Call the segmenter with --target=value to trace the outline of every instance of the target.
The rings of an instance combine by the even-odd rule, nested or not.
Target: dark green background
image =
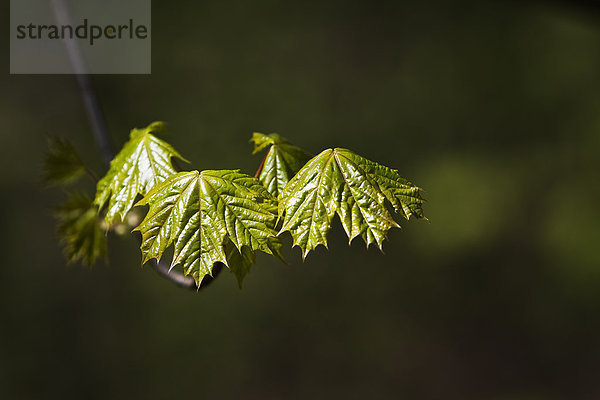
[[[199,169],[238,168],[253,174],[261,158],[250,156],[252,131],[277,132],[314,154],[329,146],[343,146],[396,169],[425,189],[428,223],[413,220],[391,234],[383,254],[356,241],[349,248],[341,228],[330,234],[330,252],[320,249],[301,262],[298,249],[287,251],[288,266],[262,255],[240,291],[232,274],[225,272],[209,289],[198,294],[180,289],[140,265],[135,239],[110,237],[110,263],[92,269],[65,266],[49,210],[64,198],[60,190],[46,189],[39,181],[46,134],[70,138],[99,174],[105,171],[72,76],[8,76],[8,37],[2,42],[4,61],[0,66],[0,250],[0,397],[7,399],[108,399],[221,398],[244,399],[473,399],[516,400],[600,398],[600,167],[600,15],[597,7],[564,2],[507,1],[362,3],[340,2],[153,2],[153,60],[151,76],[97,76],[93,78],[116,147],[125,142],[129,130],[159,119],[170,122],[170,142]],[[8,3],[1,12],[8,18]]]

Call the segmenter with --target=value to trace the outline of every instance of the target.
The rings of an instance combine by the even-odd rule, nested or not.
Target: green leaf
[[[137,195],[144,195],[153,187],[173,174],[177,172],[172,163],[173,156],[186,161],[172,146],[156,137],[151,133],[162,133],[166,131],[165,124],[161,122],[155,122],[143,129],[133,129],[130,134],[130,139],[115,158],[111,162],[109,172],[97,183],[97,191],[94,203],[100,210],[108,202],[105,219],[110,226],[116,219],[123,220],[126,214],[133,206]]]
[[[56,209],[55,214],[59,222],[57,231],[65,247],[64,250],[69,263],[81,260],[84,265],[92,266],[100,256],[106,258],[106,237],[103,231],[102,226],[103,221],[98,216],[96,207],[92,203],[91,198],[80,193],[70,193],[67,201]]]
[[[243,280],[249,272],[251,267],[255,262],[255,253],[247,246],[243,246],[241,252],[236,247],[230,240],[227,240],[225,244],[225,250],[227,261],[227,265],[229,266],[230,270],[236,277],[240,290],[242,287]]]
[[[148,213],[136,230],[142,233],[141,249],[144,263],[153,258],[159,260],[167,248],[173,244],[174,252],[171,267],[180,264],[186,275],[191,274],[199,286],[205,275],[212,275],[213,264],[221,262],[231,268],[240,281],[249,270],[249,262],[253,260],[243,248],[247,247],[251,252],[258,250],[281,257],[280,252],[281,244],[276,236],[275,225],[277,221],[276,200],[261,184],[257,179],[241,173],[237,170],[208,170],[200,172],[196,171],[184,172],[173,175],[152,189],[137,205],[149,205]],[[231,259],[236,254],[227,254],[229,241],[242,257],[239,262]]]
[[[280,194],[283,189],[288,182],[311,157],[298,147],[291,144],[285,139],[275,133],[267,135],[260,133],[253,133],[251,140],[254,144],[253,155],[269,146],[270,147],[257,173],[257,177],[270,192],[276,197]]]
[[[337,212],[350,241],[360,235],[368,246],[375,242],[380,249],[389,229],[399,226],[388,209],[388,204],[407,219],[412,215],[418,218],[424,218],[422,207],[423,200],[419,188],[398,175],[397,171],[368,160],[346,149],[327,149],[312,159],[290,180],[279,197],[279,216],[285,215],[281,232],[289,231],[294,239],[294,246],[299,246],[303,252],[303,258],[320,244],[327,246],[326,236],[330,229],[333,218]]]
[[[48,138],[48,151],[45,157],[44,162],[43,180],[48,183],[53,185],[66,184],[72,183],[85,174],[86,169],[81,159],[73,146],[68,140],[60,138]]]

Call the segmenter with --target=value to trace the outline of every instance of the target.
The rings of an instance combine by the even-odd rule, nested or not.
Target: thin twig
[[[108,165],[114,156],[114,153],[108,132],[95,91],[92,84],[80,49],[75,40],[64,40],[68,57],[80,91],[96,141],[100,147],[105,163]],[[57,21],[61,25],[71,25],[71,19],[68,6],[64,0],[52,0]]]
[[[152,259],[150,263],[153,269],[161,276],[172,281],[178,286],[190,289],[199,290],[204,288],[211,284],[213,280],[217,278],[221,271],[223,266],[223,263],[216,263],[213,268],[212,276],[208,275],[204,277],[199,287],[197,287],[194,279],[190,276],[186,276],[178,272],[179,271],[170,270],[170,267],[163,263]]]
[[[150,264],[155,271],[162,277],[170,280],[178,286],[190,289],[198,289],[194,279],[190,276],[185,276],[185,275],[174,270],[170,270],[169,266],[159,261],[152,259],[150,262]],[[205,285],[201,285],[202,288]]]
[[[65,40],[66,51],[82,97],[94,135],[96,141],[99,146],[106,165],[109,166],[111,161],[115,155],[107,128],[96,93],[94,89],[90,78],[89,73],[80,50],[76,42],[72,40]],[[199,288],[193,278],[178,271],[172,270],[168,266],[161,262],[156,260],[151,260],[150,263],[153,269],[161,276],[173,282],[179,286],[191,289],[198,290],[208,285],[217,276],[221,269],[215,266],[214,271],[214,278],[206,277]],[[62,25],[70,25],[71,21],[68,6],[64,0],[52,0],[53,6],[58,23]]]

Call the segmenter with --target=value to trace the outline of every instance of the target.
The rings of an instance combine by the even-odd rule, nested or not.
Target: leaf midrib
[[[371,187],[379,193],[380,193],[379,189],[375,187],[369,178],[367,174],[348,158],[334,150],[336,162],[338,168],[351,195],[361,214],[362,218],[365,222],[369,230],[374,231],[373,227],[371,227],[365,214],[362,206],[358,202],[354,192],[351,186],[348,181],[341,165],[338,155],[345,158],[347,160],[358,169],[369,183]],[[360,232],[353,236],[350,235],[353,233],[348,231],[348,234],[350,241],[360,234]],[[390,218],[384,218],[389,222]],[[350,228],[352,232],[352,227],[352,225]]]
[[[227,209],[229,209],[236,218],[242,225],[247,232],[256,240],[260,243],[259,238],[252,234],[252,230],[245,225],[243,221],[238,215],[230,206],[221,195],[208,180],[203,177],[201,172],[198,178],[202,177],[203,180],[219,198],[223,203]],[[225,182],[225,179],[212,175],[208,175],[224,182]],[[267,216],[269,214],[262,214]],[[241,246],[239,250],[241,253]],[[229,181],[232,183],[233,185],[233,181]],[[201,197],[199,194],[199,200]],[[231,240],[231,235],[227,234],[229,235]],[[200,188],[200,185],[197,186]],[[238,239],[236,235],[236,239]]]
[[[308,234],[307,243],[310,238],[312,228],[315,222],[314,216],[315,212],[316,203],[319,197],[319,190],[320,190],[325,169],[330,162],[332,157],[333,157],[334,151],[332,148],[330,153],[321,170],[319,174],[319,181],[317,185],[314,190],[315,192],[315,198],[312,209],[311,216],[310,224],[308,228]],[[297,212],[300,207],[299,206],[294,214],[291,219],[295,216]],[[303,256],[307,255],[305,253]]]
[[[171,205],[168,212],[168,217],[164,219],[166,220],[166,219],[171,217],[173,209],[174,208],[176,203],[180,201],[183,194],[189,187],[189,186],[193,184],[194,180],[194,178],[193,177],[177,195],[175,199]],[[156,239],[162,231],[163,229],[166,225],[164,222],[160,227],[158,233],[153,237],[152,242],[152,247],[154,247],[154,243],[156,242]],[[158,256],[159,258],[162,257],[162,250]],[[171,244],[167,244],[164,249],[170,245]],[[173,239],[172,242],[175,242],[175,239]]]

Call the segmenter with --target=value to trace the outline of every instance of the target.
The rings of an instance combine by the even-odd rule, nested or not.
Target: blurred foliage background
[[[251,132],[277,132],[313,154],[329,146],[343,146],[398,170],[426,190],[428,223],[412,221],[392,233],[383,255],[356,240],[350,248],[341,228],[332,232],[329,252],[320,249],[301,263],[298,249],[287,251],[288,266],[261,255],[240,292],[232,274],[225,273],[202,293],[187,292],[158,277],[151,268],[140,269],[136,239],[110,237],[109,263],[92,269],[65,266],[50,211],[64,195],[41,184],[41,164],[48,134],[70,138],[99,175],[105,172],[73,76],[9,76],[8,35],[2,42],[0,117],[2,128],[0,151],[0,243],[3,261],[0,270],[0,397],[7,399],[161,399],[165,398],[300,399],[473,399],[516,400],[600,398],[600,186],[600,11],[593,3],[528,1],[392,2],[385,3],[242,1],[165,2],[153,1],[153,63],[151,76],[93,76],[116,149],[124,143],[130,129],[159,119],[170,122],[170,142],[199,169],[238,168],[253,174],[261,158],[249,155]],[[9,16],[6,1],[1,14]]]

